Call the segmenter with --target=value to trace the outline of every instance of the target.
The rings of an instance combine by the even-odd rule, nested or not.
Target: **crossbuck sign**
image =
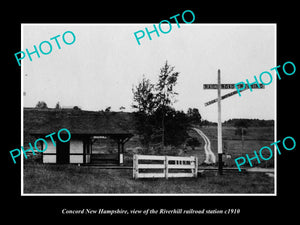
[[[216,102],[218,102],[218,161],[218,169],[220,176],[222,173],[223,164],[222,161],[222,156],[223,152],[222,147],[222,132],[221,113],[221,100],[234,95],[238,93],[238,91],[236,90],[225,95],[221,96],[221,89],[236,89],[235,84],[221,84],[221,77],[220,70],[218,70],[218,83],[216,84],[204,84],[203,87],[205,89],[217,89],[218,93],[218,98],[217,98],[205,103],[205,107],[206,106],[210,105]],[[259,83],[260,87],[256,84],[252,84],[250,89],[255,89],[264,88],[264,84],[260,84]],[[249,87],[246,83],[246,88],[239,91],[241,92],[250,88]],[[238,88],[240,88],[239,85]]]

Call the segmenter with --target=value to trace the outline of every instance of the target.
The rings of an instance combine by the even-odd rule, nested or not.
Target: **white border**
[[[25,122],[23,121],[24,115],[24,106],[23,108],[24,102],[24,98],[23,94],[24,88],[23,89],[24,83],[24,68],[22,62],[21,64],[21,145],[24,146],[24,127],[23,123]],[[21,196],[27,195],[23,193],[24,187],[23,172],[24,174],[23,165],[24,167],[23,160],[23,152],[21,151],[22,152],[20,156],[21,158]],[[21,50],[24,49],[23,36],[24,38],[23,31],[23,24],[21,24]]]
[[[275,164],[274,171],[274,193],[270,193],[262,194],[258,193],[254,194],[251,193],[247,194],[236,193],[220,194],[212,193],[200,194],[196,193],[182,194],[170,194],[166,193],[162,194],[153,194],[149,193],[145,194],[132,194],[134,193],[126,194],[84,194],[76,193],[72,194],[66,193],[60,194],[46,193],[42,194],[24,193],[23,172],[24,172],[23,167],[24,166],[23,159],[25,157],[22,157],[23,153],[21,155],[21,196],[277,196],[277,151],[274,150],[274,154],[276,152],[274,159]],[[87,25],[92,26],[99,26],[130,25],[142,25],[137,23],[121,24],[117,23],[111,24],[103,23],[92,24],[94,23],[76,23],[62,24],[44,23],[40,24],[32,23],[21,23],[21,50],[24,49],[23,42],[23,27],[26,25],[31,25],[42,26],[46,25],[63,26],[73,25],[80,26],[80,25],[85,26]],[[271,26],[271,25],[275,26],[275,62],[275,67],[277,64],[277,23],[228,23],[224,24],[216,23],[207,23],[201,24],[197,23],[193,23],[193,26],[197,25],[204,26],[229,26],[233,25],[238,26],[255,26],[260,25],[264,26],[266,25]],[[23,104],[23,90],[24,79],[23,72],[23,67],[21,64],[21,143],[23,144],[24,139],[23,120]],[[274,133],[275,143],[277,140],[277,79],[273,79],[275,80],[275,115],[274,122],[275,120],[274,129]],[[154,25],[147,23],[142,23],[144,27],[144,25]],[[188,26],[191,24],[179,24],[182,26],[186,25]]]
[[[275,117],[274,124],[274,134],[275,142],[277,142],[277,78],[273,80],[275,80],[275,105],[274,103],[275,108],[275,112],[274,117]],[[274,153],[276,153],[274,157],[275,166],[274,169],[274,196],[277,196],[277,151],[275,151],[275,146],[274,149]],[[277,24],[275,24],[275,57],[274,62],[275,60],[275,66],[279,65],[277,64],[277,58]]]

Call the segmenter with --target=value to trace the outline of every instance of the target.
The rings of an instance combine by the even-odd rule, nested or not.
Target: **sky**
[[[83,110],[91,110],[96,111],[111,107],[111,111],[118,111],[121,106],[125,107],[125,111],[133,111],[132,106],[133,100],[132,87],[140,82],[144,76],[154,83],[158,82],[158,76],[161,68],[167,60],[170,65],[175,66],[174,71],[180,72],[175,90],[179,93],[173,106],[175,109],[187,111],[188,108],[198,108],[203,119],[217,122],[217,103],[204,107],[204,103],[217,98],[217,90],[203,90],[203,84],[217,83],[217,70],[221,70],[221,83],[236,83],[247,80],[254,82],[255,75],[259,78],[260,72],[269,71],[273,76],[273,82],[262,89],[248,90],[240,94],[243,96],[234,95],[222,101],[222,121],[235,118],[275,119],[276,77],[275,72],[269,69],[276,66],[276,24],[186,24],[182,22],[179,29],[176,24],[172,24],[172,30],[166,34],[159,32],[159,38],[155,33],[151,33],[152,41],[146,36],[140,40],[141,46],[137,42],[134,33],[147,27],[151,32],[154,24],[22,24],[22,38],[21,51],[34,51],[34,44],[38,49],[40,42],[49,41],[52,45],[52,52],[47,55],[40,54],[40,58],[35,54],[31,55],[32,61],[26,56],[22,61],[22,94],[22,103],[24,107],[35,107],[38,101],[45,101],[50,108],[54,108],[58,101],[62,107],[78,106]],[[75,43],[67,46],[62,39],[62,35],[67,31],[72,31],[76,37]],[[58,49],[55,40],[49,40],[56,35],[62,49]],[[222,96],[235,90],[232,89],[222,90]],[[66,35],[66,41],[70,42],[73,37]],[[48,51],[46,43],[42,50]],[[264,77],[266,83],[270,78]],[[167,30],[168,26],[162,29]]]

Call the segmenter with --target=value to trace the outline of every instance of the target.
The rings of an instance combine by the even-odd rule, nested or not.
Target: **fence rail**
[[[197,177],[198,169],[198,158],[194,156],[188,157],[166,156],[144,155],[139,155],[135,154],[133,157],[133,179],[144,178],[164,178],[169,179],[167,178],[190,177]]]

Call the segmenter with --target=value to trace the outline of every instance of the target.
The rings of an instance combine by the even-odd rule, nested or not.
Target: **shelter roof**
[[[97,135],[108,136],[132,136],[133,132],[134,132],[132,122],[132,114],[125,112],[107,112],[101,111],[97,112],[93,111],[88,111],[69,109],[44,109],[28,108],[24,108],[24,130],[27,130],[30,134],[35,135],[39,135],[43,134],[47,135],[51,133],[56,132],[61,129],[64,128],[68,129],[72,135],[86,135],[93,136]]]

